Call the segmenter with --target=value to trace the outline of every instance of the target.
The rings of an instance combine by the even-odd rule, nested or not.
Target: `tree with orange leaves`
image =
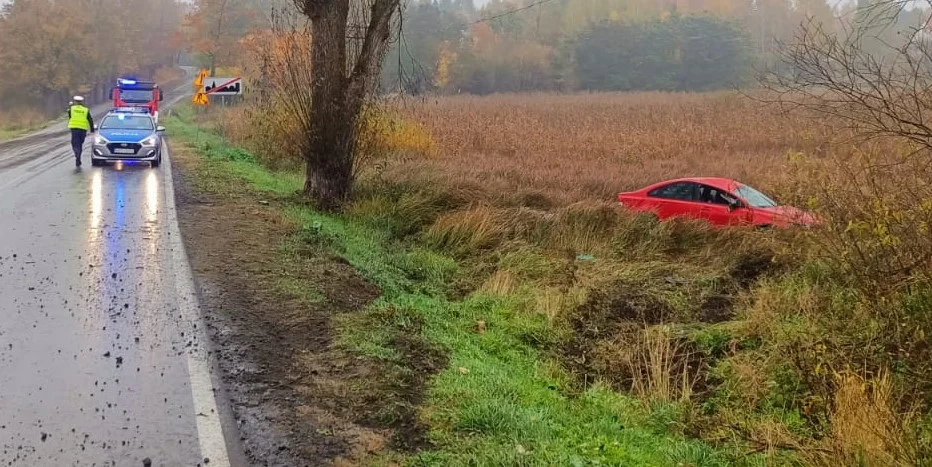
[[[116,75],[122,72],[147,72],[159,66],[171,65],[177,48],[169,39],[181,22],[182,6],[174,0],[17,0],[5,6],[0,19],[0,70],[0,108],[26,107],[35,108],[42,107],[50,113],[59,111],[70,95],[81,93],[91,97],[103,98]],[[98,15],[98,11],[107,11],[108,15]],[[146,17],[147,21],[139,22],[138,17]]]
[[[259,0],[196,0],[193,12],[187,16],[184,29],[187,40],[193,51],[203,57],[204,64],[210,71],[211,76],[215,76],[217,67],[233,65],[243,58],[240,40],[249,33],[259,28],[268,28],[268,6]]]

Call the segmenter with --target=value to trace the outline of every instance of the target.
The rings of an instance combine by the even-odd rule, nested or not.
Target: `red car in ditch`
[[[814,215],[790,206],[782,206],[756,189],[731,179],[721,178],[680,178],[657,183],[636,191],[620,193],[617,200],[625,207],[636,212],[651,212],[661,221],[678,216],[691,217],[705,220],[716,226],[752,226],[760,228],[800,226],[811,227],[819,223]]]

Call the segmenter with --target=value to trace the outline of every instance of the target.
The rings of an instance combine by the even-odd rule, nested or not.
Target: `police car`
[[[158,124],[145,108],[116,108],[110,111],[95,128],[97,132],[92,143],[92,153],[91,157],[92,165],[97,166],[102,165],[109,161],[142,161],[149,162],[152,167],[157,167],[161,164],[162,146],[162,134],[166,129]]]

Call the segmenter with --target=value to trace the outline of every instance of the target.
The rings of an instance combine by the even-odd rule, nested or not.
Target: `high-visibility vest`
[[[90,127],[88,119],[89,109],[82,105],[73,105],[70,109],[69,129],[76,129],[89,131]]]

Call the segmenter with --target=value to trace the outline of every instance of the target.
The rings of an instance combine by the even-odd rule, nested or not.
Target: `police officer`
[[[77,168],[82,165],[81,157],[85,140],[88,133],[94,133],[94,122],[90,110],[84,104],[84,100],[82,96],[74,96],[73,103],[68,109],[69,121],[69,128],[71,132],[71,142],[75,157]]]

